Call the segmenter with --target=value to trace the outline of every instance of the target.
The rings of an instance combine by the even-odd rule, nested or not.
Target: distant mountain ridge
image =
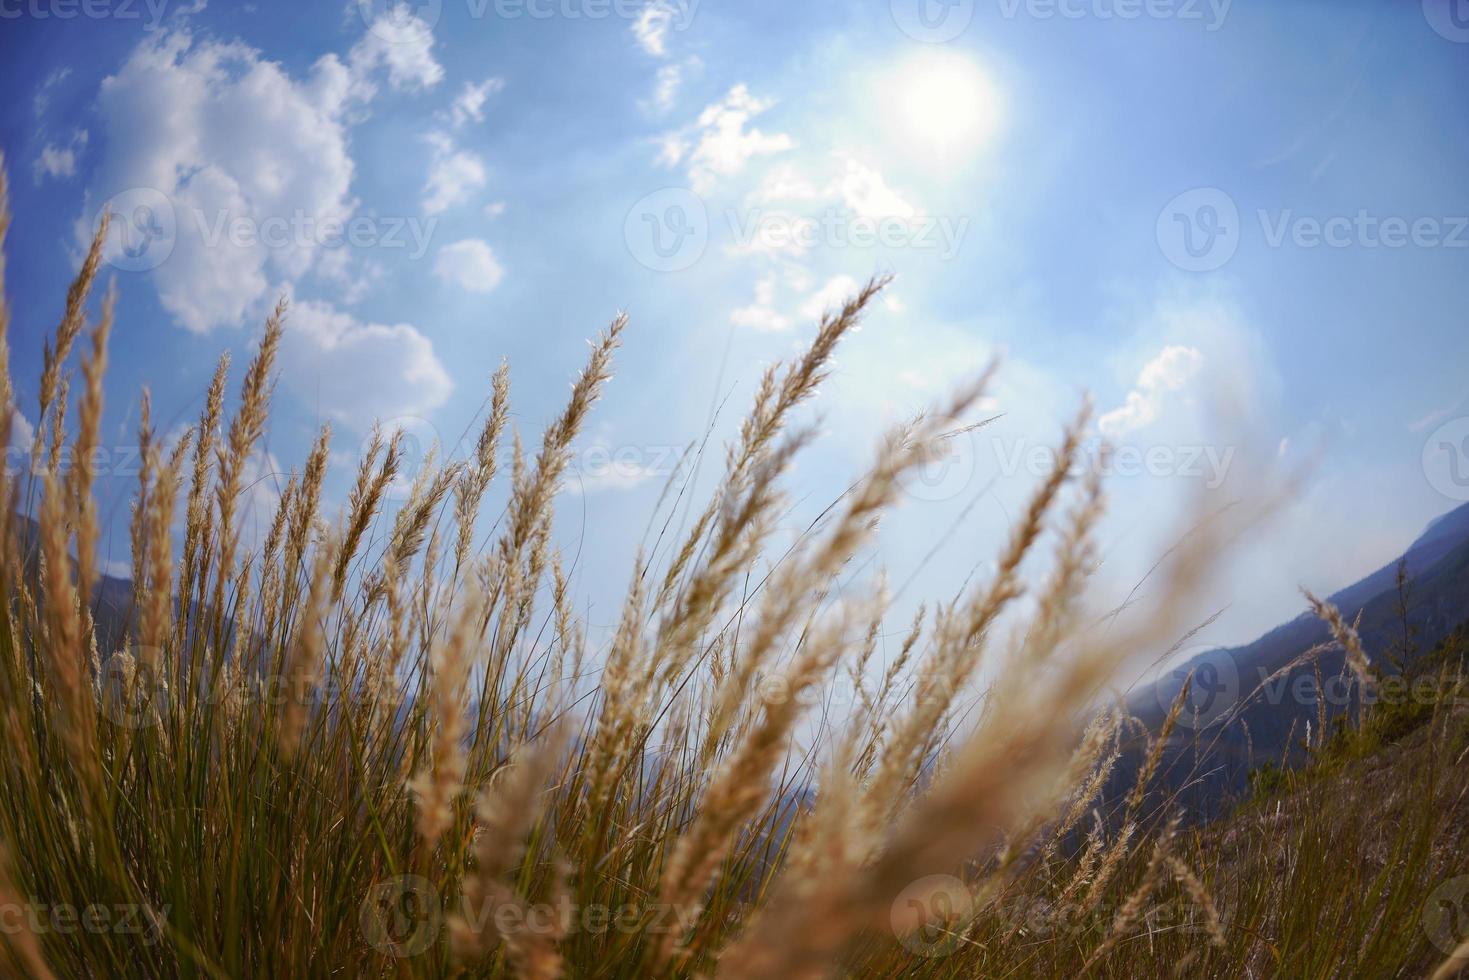
[[[1298,761],[1307,724],[1320,725],[1313,684],[1291,684],[1303,674],[1315,676],[1308,663],[1273,681],[1249,703],[1241,704],[1265,681],[1315,645],[1329,640],[1327,627],[1307,611],[1244,646],[1209,650],[1170,670],[1159,683],[1135,690],[1129,699],[1130,710],[1153,732],[1158,731],[1185,678],[1192,672],[1196,681],[1157,778],[1160,790],[1176,792],[1178,801],[1199,816],[1209,816],[1246,788],[1249,770],[1269,759]],[[1421,657],[1469,617],[1469,507],[1468,503],[1434,519],[1403,554],[1410,586],[1409,620],[1414,630],[1414,654]],[[1395,560],[1329,597],[1350,621],[1361,615],[1358,629],[1369,658],[1391,672],[1385,656],[1401,633],[1396,580],[1399,560]],[[1343,673],[1344,653],[1334,649],[1320,658],[1329,719],[1342,713],[1352,701],[1345,683],[1329,683]],[[1143,748],[1132,745],[1109,783],[1107,797],[1129,790]]]

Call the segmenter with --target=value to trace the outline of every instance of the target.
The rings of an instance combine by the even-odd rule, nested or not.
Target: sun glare
[[[1001,123],[1002,108],[999,94],[978,63],[955,52],[926,52],[902,62],[881,80],[881,97],[885,105],[888,126],[910,155],[950,165],[972,155],[991,139]]]

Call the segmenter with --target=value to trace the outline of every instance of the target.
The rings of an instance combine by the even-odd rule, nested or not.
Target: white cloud
[[[632,25],[632,31],[639,44],[645,52],[656,57],[664,57],[667,53],[666,42],[668,31],[672,27],[675,12],[672,6],[662,0],[653,0],[642,9]]]
[[[678,133],[667,133],[658,138],[657,142],[659,147],[658,162],[662,165],[671,167],[676,165],[686,156],[690,149],[688,140]]]
[[[496,219],[504,215],[507,209],[507,205],[505,201],[501,200],[492,202],[486,205],[483,210],[485,217],[492,219]]]
[[[795,324],[792,308],[811,292],[812,286],[811,275],[800,263],[777,257],[766,274],[755,281],[755,299],[748,305],[731,311],[731,322],[736,326],[763,332],[777,332],[789,329]]]
[[[668,134],[663,138],[660,160],[671,165],[687,160],[689,177],[696,193],[706,193],[719,179],[740,174],[751,159],[781,153],[794,146],[794,141],[784,133],[767,134],[756,128],[746,128],[750,120],[768,110],[774,103],[751,95],[746,85],[740,84],[733,87],[723,100],[706,107],[688,134]]]
[[[360,302],[383,277],[385,271],[381,263],[369,260],[354,264],[352,254],[344,247],[323,250],[315,266],[315,273],[323,279],[332,283],[340,290],[337,297],[344,304],[351,305]]]
[[[408,12],[406,6],[395,5],[390,11],[379,16],[352,49],[348,57],[355,83],[363,97],[371,98],[372,86],[367,77],[379,67],[386,68],[390,85],[396,90],[415,90],[431,88],[443,79],[444,71],[432,52],[434,40],[430,25]]]
[[[881,173],[853,158],[847,158],[841,176],[837,178],[833,188],[838,194],[846,207],[860,217],[872,219],[896,218],[909,219],[917,214],[916,208],[890,187]]]
[[[766,206],[783,203],[806,203],[819,200],[828,193],[828,189],[821,186],[812,180],[806,169],[791,163],[783,163],[770,166],[763,176],[759,185],[747,198],[752,205]]]
[[[482,160],[475,155],[456,147],[451,137],[442,132],[432,132],[426,137],[432,148],[430,168],[423,192],[422,206],[428,215],[435,215],[466,201],[487,182],[487,171]]]
[[[667,64],[659,67],[653,98],[653,105],[661,111],[666,111],[672,108],[676,101],[683,79],[683,66],[679,64]]]
[[[758,185],[745,196],[740,226],[731,250],[737,252],[802,256],[817,245],[837,243],[826,231],[825,216],[831,214],[885,228],[891,226],[916,232],[924,212],[891,186],[881,172],[845,152],[836,152],[829,163],[780,163],[767,168]]]
[[[443,247],[437,254],[435,262],[435,273],[441,280],[470,292],[487,293],[496,288],[503,277],[503,269],[488,244],[480,239],[466,239]]]
[[[1176,391],[1182,388],[1197,372],[1202,363],[1202,354],[1193,348],[1176,345],[1171,345],[1164,348],[1157,357],[1144,366],[1138,378],[1138,387],[1147,390]]]
[[[770,168],[747,200],[754,207],[769,208],[781,205],[812,210],[823,203],[838,205],[856,217],[872,220],[897,219],[910,220],[920,215],[922,211],[891,186],[881,172],[849,153],[840,151],[833,154],[834,168],[825,170],[825,179],[813,178],[812,171],[821,172],[823,168],[807,165],[784,164]]]
[[[731,321],[734,325],[767,332],[781,331],[789,328],[791,324],[789,319],[774,308],[777,283],[774,276],[768,276],[757,281],[755,301],[751,305],[735,309],[731,315]]]
[[[484,107],[490,96],[499,93],[504,87],[503,79],[491,77],[479,84],[467,83],[450,107],[450,116],[453,127],[458,128],[471,121],[478,123],[484,120]]]
[[[50,99],[56,87],[60,85],[71,73],[71,67],[62,67],[51,72],[43,82],[34,95],[33,104],[35,115],[39,118],[45,116],[49,108]]]
[[[1128,393],[1123,405],[1103,415],[1098,422],[1099,429],[1106,436],[1117,438],[1149,425],[1158,418],[1166,394],[1180,390],[1197,374],[1203,362],[1203,355],[1195,348],[1178,345],[1169,345],[1143,367],[1133,390]]]
[[[105,155],[97,167],[77,236],[89,240],[96,211],[120,192],[141,189],[161,195],[171,209],[175,235],[152,275],[165,309],[183,326],[197,332],[235,325],[259,313],[262,299],[314,270],[347,288],[348,300],[360,296],[372,270],[353,276],[345,265],[349,252],[322,248],[322,231],[352,217],[358,204],[349,194],[355,167],[348,148],[348,127],[364,102],[375,94],[371,74],[384,69],[393,88],[421,89],[437,83],[444,73],[432,56],[432,35],[425,23],[398,13],[376,20],[343,60],[328,52],[299,79],[246,43],[196,39],[186,30],[161,31],[139,43],[116,72],[103,80],[97,101],[105,127]],[[58,158],[46,165],[64,170],[75,163]]]
[[[861,286],[852,276],[842,274],[832,277],[803,304],[800,311],[804,317],[813,320],[819,319],[825,312],[838,308],[848,299],[860,290]]]
[[[413,325],[365,323],[325,302],[297,301],[291,307],[282,341],[283,380],[304,404],[317,406],[324,415],[364,431],[373,419],[423,415],[445,403],[452,389],[451,380],[428,338]]]
[[[11,420],[11,429],[9,441],[9,448],[16,451],[30,452],[35,438],[35,430],[33,425],[19,409],[13,409]]]
[[[36,183],[40,184],[47,178],[68,178],[75,175],[78,156],[88,143],[88,133],[84,130],[77,130],[70,141],[63,146],[47,143],[33,164],[33,176]]]
[[[333,54],[324,55],[300,81],[244,44],[194,40],[187,32],[177,30],[141,42],[116,73],[103,80],[97,101],[105,124],[105,157],[97,167],[79,237],[89,238],[91,215],[119,191],[147,187],[167,197],[178,232],[167,257],[153,272],[163,306],[185,327],[198,332],[240,323],[269,290],[271,280],[298,278],[310,270],[319,248],[310,236],[287,234],[267,242],[231,234],[232,227],[262,229],[267,221],[288,222],[300,214],[315,222],[345,221],[356,207],[348,192],[355,167],[348,153],[345,117],[353,96],[350,72]]]
[[[431,86],[439,75],[428,52],[431,36],[399,53],[381,49],[381,34],[365,36],[345,59],[325,54],[299,79],[246,44],[200,39],[178,29],[140,42],[116,73],[103,80],[97,103],[106,126],[105,151],[88,194],[88,217],[120,191],[142,187],[157,192],[171,212],[176,233],[166,257],[152,271],[163,307],[182,325],[197,332],[237,324],[260,313],[262,303],[309,273],[336,286],[341,300],[358,300],[382,272],[376,262],[355,263],[348,249],[327,247],[321,232],[352,217],[358,204],[349,192],[355,168],[348,150],[348,126],[356,110],[374,93],[367,74],[383,67],[393,87]],[[452,382],[427,337],[413,325],[362,322],[325,301],[296,300],[288,317],[282,352],[283,382],[294,394],[329,417],[357,425],[372,417],[426,412],[445,402]],[[81,236],[89,234],[89,217],[78,223]]]

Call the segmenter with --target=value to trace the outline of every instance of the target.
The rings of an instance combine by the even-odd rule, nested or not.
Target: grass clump
[[[332,434],[324,428],[257,543],[241,536],[242,476],[267,427],[275,354],[290,311],[275,308],[229,410],[230,363],[220,361],[197,424],[172,447],[161,442],[142,403],[143,466],[130,523],[135,589],[115,645],[94,603],[99,526],[87,467],[63,468],[63,448],[82,460],[98,438],[114,297],[87,323],[105,227],[77,275],[43,365],[32,481],[5,478],[6,514],[36,513],[35,534],[18,518],[0,526],[0,710],[9,749],[0,761],[0,955],[11,974],[45,977],[736,977],[1252,974],[1325,975],[1340,967],[1386,976],[1426,960],[1411,898],[1434,868],[1432,842],[1447,809],[1430,766],[1427,805],[1407,801],[1394,854],[1359,897],[1324,903],[1334,847],[1354,843],[1336,812],[1250,837],[1228,861],[1168,812],[1142,816],[1150,765],[1129,799],[1109,809],[1098,798],[1131,722],[1121,708],[1095,709],[1120,664],[1174,639],[1228,536],[1222,521],[1203,522],[1168,557],[1152,613],[1099,628],[1086,598],[1105,495],[1097,478],[1071,476],[1090,416],[1085,407],[1060,436],[1056,470],[1035,487],[989,577],[920,612],[885,669],[869,669],[890,601],[880,584],[835,602],[835,585],[913,471],[942,449],[942,419],[960,417],[986,393],[990,373],[879,441],[871,465],[794,545],[775,549],[787,470],[813,436],[796,418],[830,369],[832,354],[885,283],[877,279],[823,318],[805,353],[764,373],[713,494],[683,533],[633,563],[619,620],[606,646],[590,651],[553,535],[554,504],[574,442],[607,381],[628,321],[612,321],[533,453],[512,440],[508,473],[498,472],[512,386],[501,368],[471,456],[430,461],[393,514],[386,500],[404,462],[398,437],[377,432],[359,464],[342,514],[328,514],[322,499]],[[839,676],[855,680],[856,707],[807,740],[809,690],[829,690]],[[1048,541],[1055,550],[1021,625],[1010,629],[1033,556]],[[498,480],[508,496],[488,546],[477,546],[481,501]],[[0,432],[15,409],[6,348],[0,345]],[[1257,873],[1285,843],[1297,848],[1293,867]],[[70,362],[80,342],[79,396],[69,412]],[[1325,918],[1339,939],[1328,950],[1312,943]]]

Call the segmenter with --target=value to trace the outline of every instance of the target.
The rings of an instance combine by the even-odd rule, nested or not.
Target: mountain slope
[[[1308,663],[1275,676],[1312,647],[1329,639],[1327,627],[1307,612],[1243,647],[1209,650],[1173,670],[1156,685],[1134,692],[1129,707],[1151,732],[1157,732],[1185,678],[1193,673],[1194,684],[1157,778],[1161,789],[1178,793],[1177,799],[1199,815],[1211,815],[1246,787],[1249,770],[1267,759],[1297,760],[1307,725],[1320,726],[1314,668]],[[1435,519],[1403,555],[1411,587],[1409,610],[1415,656],[1422,656],[1469,616],[1469,504]],[[1391,673],[1386,654],[1401,637],[1395,560],[1330,597],[1350,621],[1361,615],[1358,629],[1370,659]],[[1334,649],[1319,658],[1323,683],[1319,693],[1329,720],[1349,709],[1357,695],[1344,678],[1344,653]],[[1109,796],[1129,788],[1143,747],[1133,745],[1112,779]]]

